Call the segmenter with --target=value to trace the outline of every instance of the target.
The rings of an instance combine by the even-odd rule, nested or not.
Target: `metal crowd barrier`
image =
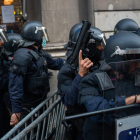
[[[23,133],[25,135],[25,131],[26,133],[31,131],[30,136],[28,135],[25,136],[25,139],[26,140],[30,139],[31,140],[35,139],[36,136],[36,140],[38,140],[43,139],[44,135],[44,134],[49,135],[44,137],[50,137],[52,136],[51,132],[56,133],[57,138],[59,137],[60,133],[60,132],[64,132],[60,129],[59,129],[61,126],[61,120],[64,116],[64,112],[65,108],[62,104],[60,98],[57,94],[57,90],[51,94],[48,98],[41,103],[34,109],[23,119],[12,129],[4,136],[0,139],[3,140],[9,140],[14,139],[12,140],[18,139],[22,139],[17,137],[21,137]],[[58,119],[58,121],[60,122],[56,123]],[[37,125],[37,128],[34,127],[36,127]],[[47,110],[46,108],[47,106]],[[42,115],[41,113],[42,111]],[[55,127],[54,125],[55,123]],[[32,125],[33,127],[31,127]],[[41,133],[42,131],[42,135]],[[42,122],[44,123],[41,123]],[[48,132],[50,133],[47,133]],[[62,134],[61,135],[62,137]]]
[[[133,104],[125,106],[118,107],[102,110],[96,111],[83,113],[79,114],[66,117],[62,120],[63,123],[70,120],[73,120],[85,118],[94,116],[101,115],[104,113],[109,113],[113,111],[119,111],[125,109],[127,109],[135,107],[140,107],[140,104],[136,104],[138,103],[134,104]]]
[[[61,101],[60,96],[50,107],[33,122],[27,127],[12,139],[13,140],[34,140],[32,139],[41,140],[65,140],[65,127],[62,125],[61,124],[63,117],[64,119],[64,114],[65,108]]]

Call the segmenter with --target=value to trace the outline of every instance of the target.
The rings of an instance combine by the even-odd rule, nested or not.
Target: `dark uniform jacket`
[[[115,88],[112,88],[102,91],[101,85],[96,75],[98,73],[102,73],[102,71],[98,70],[96,70],[96,71],[90,74],[83,78],[80,85],[80,93],[79,100],[80,104],[84,104],[86,108],[87,112],[109,109],[109,108],[113,108],[126,105],[125,104],[125,98],[136,94],[139,94],[140,88],[139,86],[135,86],[135,75],[128,75],[121,79],[116,79],[116,75],[114,74],[110,71],[108,73],[110,80],[113,84]],[[116,113],[115,111],[112,113],[94,116],[86,119],[83,131],[84,133],[84,137],[86,140],[90,140],[93,136],[95,140],[100,140],[105,139],[105,140],[109,139],[113,140],[115,135],[115,118],[119,118],[124,117],[131,115],[136,114],[140,112],[138,109],[132,109],[134,110],[128,109],[130,110],[121,111]]]
[[[5,104],[7,105],[9,101],[8,99],[7,103],[4,103],[5,100],[3,100],[3,96],[4,96],[7,91],[8,93],[8,76],[9,70],[8,72],[9,66],[9,65],[11,62],[7,60],[4,60],[3,56],[0,53],[0,139],[3,136],[11,129],[10,124],[10,115]]]
[[[50,55],[45,52],[45,55],[48,55],[44,57],[41,59],[45,59],[44,62],[45,62],[44,65],[40,66],[40,68],[37,67],[36,61],[33,60],[33,59],[30,61],[30,58],[25,60],[24,62],[27,64],[27,68],[23,66],[22,67],[22,68],[17,69],[17,72],[13,71],[14,65],[11,69],[11,71],[9,77],[9,90],[11,101],[13,108],[13,112],[16,113],[21,112],[22,110],[22,105],[25,104],[34,104],[35,106],[39,104],[40,102],[46,98],[46,95],[49,90],[49,86],[50,85],[45,85],[48,86],[47,90],[43,90],[44,92],[45,93],[37,94],[36,93],[37,90],[35,90],[33,91],[31,86],[34,86],[35,88],[35,85],[30,85],[26,83],[28,82],[27,77],[30,81],[31,77],[34,78],[35,78],[37,73],[38,73],[38,69],[43,69],[44,66],[46,70],[46,67],[45,65],[47,64],[47,68],[54,70],[58,70],[63,66],[64,62],[64,60],[59,58],[57,59],[53,59]],[[25,51],[28,49],[40,54],[35,48],[31,46],[32,47],[26,48],[22,48],[23,51]],[[38,86],[38,90],[40,90],[41,92],[42,88],[41,85],[43,85],[43,83],[40,83],[40,89]],[[44,76],[42,74],[42,78],[45,76],[48,70],[47,69]],[[42,79],[39,82],[39,77],[38,80],[38,85]],[[17,53],[21,50],[19,49],[16,53]],[[20,55],[18,58],[15,59],[20,59]],[[14,57],[17,56],[16,54],[15,53]],[[28,65],[28,60],[30,63]],[[21,72],[22,70],[26,72]],[[44,80],[45,84],[46,84],[45,79]],[[23,57],[22,55],[21,53],[21,57]],[[13,61],[14,63],[14,59],[13,57]],[[15,66],[17,66],[16,68],[19,66],[17,65]],[[31,94],[34,93],[35,93],[35,94]],[[26,82],[25,80],[26,78]],[[32,84],[31,82],[30,84]]]

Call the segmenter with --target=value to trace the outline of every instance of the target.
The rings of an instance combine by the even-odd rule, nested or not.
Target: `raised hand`
[[[85,75],[89,72],[89,68],[93,65],[93,61],[92,63],[88,58],[85,58],[83,61],[82,54],[82,50],[80,50],[79,55],[79,70],[78,74],[83,77],[85,77]]]

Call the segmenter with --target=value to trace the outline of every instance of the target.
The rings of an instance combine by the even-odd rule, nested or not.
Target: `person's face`
[[[4,42],[0,40],[0,48],[2,48],[2,47],[4,43]]]
[[[101,43],[101,45],[97,45],[96,48],[101,51],[105,49],[104,48],[102,45]]]

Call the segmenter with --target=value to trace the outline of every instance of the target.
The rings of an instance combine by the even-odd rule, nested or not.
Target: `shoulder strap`
[[[110,78],[106,72],[99,72],[101,73],[96,73],[95,75],[97,78],[100,84],[102,90],[106,90],[110,89],[115,88],[111,80],[110,79]]]
[[[100,64],[100,68],[99,69],[103,71],[107,71],[111,69],[111,68],[107,63],[105,60],[99,62]]]
[[[32,54],[33,59],[37,61],[38,61],[40,57],[39,56],[37,53],[32,50],[28,50],[30,51],[28,52],[31,56]]]

